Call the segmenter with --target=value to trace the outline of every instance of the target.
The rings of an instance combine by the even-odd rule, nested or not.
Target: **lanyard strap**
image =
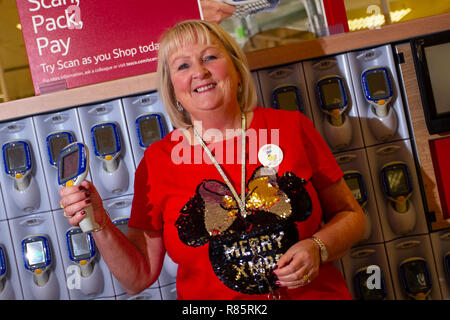
[[[246,136],[245,132],[246,126],[246,119],[245,114],[241,113],[241,127],[242,131],[241,135],[242,141],[241,146],[242,150],[241,155],[241,198],[239,198],[238,194],[212,153],[196,130],[193,125],[193,131],[195,136],[199,141],[205,151],[223,179],[230,190],[235,200],[239,207],[241,215],[245,218],[246,217],[245,200],[245,162],[246,140]]]

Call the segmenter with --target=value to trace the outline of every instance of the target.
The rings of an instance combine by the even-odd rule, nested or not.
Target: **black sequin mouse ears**
[[[182,209],[176,223],[180,240],[187,245],[195,247],[209,243],[209,257],[215,273],[224,284],[235,291],[251,294],[273,293],[275,278],[272,272],[278,260],[299,238],[295,223],[305,220],[311,215],[312,209],[311,199],[304,187],[305,180],[297,177],[292,172],[287,172],[280,178],[272,168],[258,167],[247,183],[246,209],[247,213],[245,217],[241,216],[239,209],[229,189],[224,183],[214,180],[204,180],[198,186],[194,197],[190,199]]]
[[[190,246],[199,246],[208,242],[210,237],[215,237],[221,235],[228,230],[237,232],[246,230],[252,224],[260,225],[274,223],[280,220],[300,222],[308,218],[312,209],[311,199],[303,186],[306,180],[296,177],[293,173],[287,172],[280,179],[273,168],[258,167],[254,172],[247,185],[246,207],[248,214],[248,218],[240,217],[239,208],[233,197],[231,192],[225,184],[216,180],[205,180],[200,183],[195,194],[182,209],[176,224],[181,241]],[[247,220],[247,228],[242,229],[242,220]]]

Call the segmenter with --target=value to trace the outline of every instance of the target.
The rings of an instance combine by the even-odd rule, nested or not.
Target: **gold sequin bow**
[[[248,213],[252,212],[263,211],[269,212],[283,219],[287,219],[291,215],[292,211],[290,200],[286,194],[280,189],[277,183],[276,170],[262,167],[257,169],[248,183],[248,193],[246,197],[246,209]],[[221,233],[227,230],[233,223],[239,214],[239,207],[232,195],[228,187],[219,181],[211,180],[207,180],[200,186],[199,193],[204,201],[205,209],[205,227],[208,233],[213,236]]]

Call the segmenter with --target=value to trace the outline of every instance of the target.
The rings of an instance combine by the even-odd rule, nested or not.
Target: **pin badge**
[[[273,168],[279,166],[283,159],[283,153],[280,147],[274,144],[267,144],[263,146],[259,150],[258,154],[258,158],[260,162],[263,166]]]

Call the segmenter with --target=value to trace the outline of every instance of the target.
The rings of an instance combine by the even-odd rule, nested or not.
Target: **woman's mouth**
[[[197,87],[199,88],[194,89],[195,92],[200,93],[210,90],[216,87],[216,84],[208,84],[208,85]]]

